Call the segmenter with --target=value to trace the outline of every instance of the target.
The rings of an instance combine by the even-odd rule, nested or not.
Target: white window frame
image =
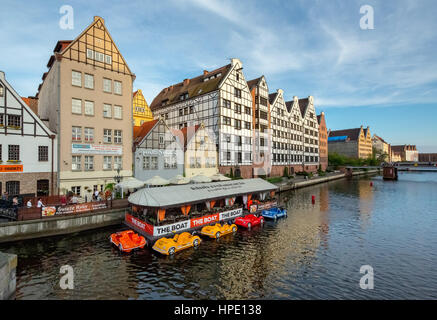
[[[104,132],[103,137],[104,143],[112,143],[112,129],[104,129]]]
[[[114,119],[122,119],[123,110],[122,112],[122,106],[118,105],[114,105],[113,111],[114,115]]]
[[[82,87],[82,73],[78,71],[72,70],[72,84],[73,86]]]
[[[82,127],[76,126],[72,126],[72,141],[80,141],[82,140],[81,135],[82,137]]]
[[[112,93],[112,80],[107,78],[103,78],[103,91],[107,93]],[[108,87],[108,83],[109,85],[109,90]]]
[[[104,156],[103,163],[103,170],[111,170],[112,168],[112,156]]]
[[[90,89],[94,89],[94,75],[85,73],[84,76],[84,87]]]
[[[122,144],[122,130],[120,130],[114,129],[114,133],[113,137],[114,143],[118,144]]]
[[[85,156],[84,167],[85,171],[93,171],[94,169],[94,156]]]
[[[83,158],[79,155],[73,155],[72,158],[72,171],[81,171],[81,158]]]
[[[121,171],[122,167],[122,156],[114,156],[114,169],[120,169]]]
[[[93,101],[89,101],[85,100],[84,105],[84,114],[90,116],[94,116],[94,103]]]
[[[112,105],[110,104],[105,104],[107,103],[103,104],[103,117],[106,118],[112,118]]]
[[[121,95],[122,95],[122,82],[115,80],[114,79],[113,88],[114,94]]]
[[[72,98],[72,113],[75,114],[82,114],[82,100],[74,98]],[[79,108],[79,104],[80,102],[80,106]]]
[[[84,129],[84,141],[87,142],[93,142],[94,140],[94,128],[86,127]]]

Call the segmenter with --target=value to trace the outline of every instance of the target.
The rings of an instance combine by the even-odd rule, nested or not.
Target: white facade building
[[[57,194],[58,188],[56,181],[57,164],[56,155],[57,142],[56,137],[21,98],[11,85],[6,81],[4,72],[0,71],[0,191],[3,195],[5,191],[11,196],[16,195],[33,194],[36,196],[40,196],[52,194]]]

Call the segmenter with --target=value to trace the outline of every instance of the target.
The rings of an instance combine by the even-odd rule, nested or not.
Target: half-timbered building
[[[57,139],[55,135],[38,117],[22,99],[10,84],[6,81],[4,72],[0,71],[0,192],[3,196],[6,191],[9,197],[20,195],[47,196],[57,193],[57,164],[56,157]]]

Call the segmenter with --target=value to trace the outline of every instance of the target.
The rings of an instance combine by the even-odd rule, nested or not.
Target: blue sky
[[[421,152],[437,152],[437,36],[437,3],[432,0],[391,0],[383,1],[359,0],[232,1],[228,0],[108,1],[40,1],[0,0],[0,69],[5,71],[7,78],[22,96],[35,95],[48,61],[57,40],[73,39],[98,15],[105,19],[106,25],[131,69],[137,77],[133,87],[142,89],[149,103],[166,86],[200,74],[203,69],[211,70],[229,63],[229,58],[236,57],[242,60],[247,80],[265,74],[271,93],[282,87],[286,98],[314,96],[317,111],[325,111],[328,128],[337,129],[366,126],[392,144],[416,144]],[[71,5],[74,10],[74,30],[64,30],[59,27],[61,5]],[[371,5],[374,10],[374,30],[360,29],[361,5]]]

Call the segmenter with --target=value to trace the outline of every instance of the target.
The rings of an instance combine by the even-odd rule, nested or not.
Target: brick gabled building
[[[326,124],[325,113],[321,111],[321,114],[317,116],[317,119],[319,127],[319,162],[322,170],[326,170],[326,169],[328,165],[328,133]]]

